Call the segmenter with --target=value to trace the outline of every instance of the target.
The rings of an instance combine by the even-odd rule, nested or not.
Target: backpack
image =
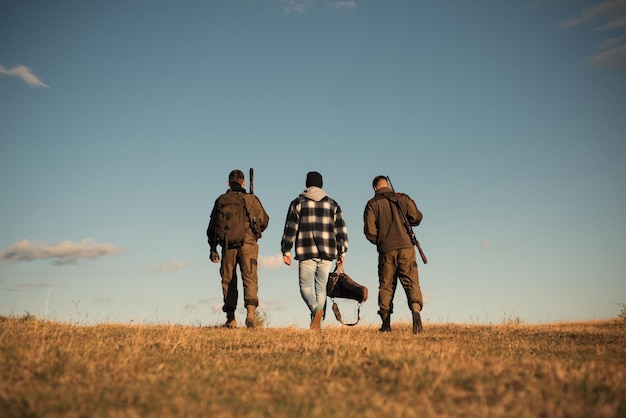
[[[217,215],[215,230],[215,234],[217,241],[222,247],[229,248],[237,248],[242,245],[246,234],[246,227],[248,220],[247,210],[244,198],[241,193],[229,192],[222,195],[216,203]]]

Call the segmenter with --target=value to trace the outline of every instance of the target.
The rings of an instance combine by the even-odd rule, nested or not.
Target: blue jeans
[[[326,291],[327,283],[332,261],[318,258],[303,260],[299,262],[299,284],[301,296],[309,308],[312,314],[317,309],[323,309],[326,302]]]

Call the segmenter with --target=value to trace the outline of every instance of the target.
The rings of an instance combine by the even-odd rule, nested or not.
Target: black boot
[[[226,311],[226,322],[223,327],[230,328],[235,328],[237,327],[237,323],[235,317],[235,311],[229,311]]]
[[[382,324],[380,329],[378,330],[381,332],[391,332],[390,318],[390,314],[389,313],[385,313],[379,312],[380,315],[382,320]]]

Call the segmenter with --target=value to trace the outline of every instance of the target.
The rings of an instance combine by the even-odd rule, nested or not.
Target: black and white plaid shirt
[[[283,254],[290,253],[295,241],[295,259],[302,260],[317,258],[328,260],[333,260],[337,258],[338,250],[343,254],[348,250],[348,238],[347,229],[340,206],[320,189],[317,191],[323,193],[323,198],[316,200],[308,198],[306,191],[291,202],[287,214],[283,236],[281,242],[281,249]]]

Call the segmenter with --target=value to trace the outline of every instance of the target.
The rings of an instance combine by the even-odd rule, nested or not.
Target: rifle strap
[[[405,217],[401,208],[399,199],[397,195],[396,195],[394,200],[391,199],[387,197],[384,197],[390,202],[391,212],[394,214],[397,214],[397,217],[394,215],[394,218],[398,219],[403,223],[406,221]]]

